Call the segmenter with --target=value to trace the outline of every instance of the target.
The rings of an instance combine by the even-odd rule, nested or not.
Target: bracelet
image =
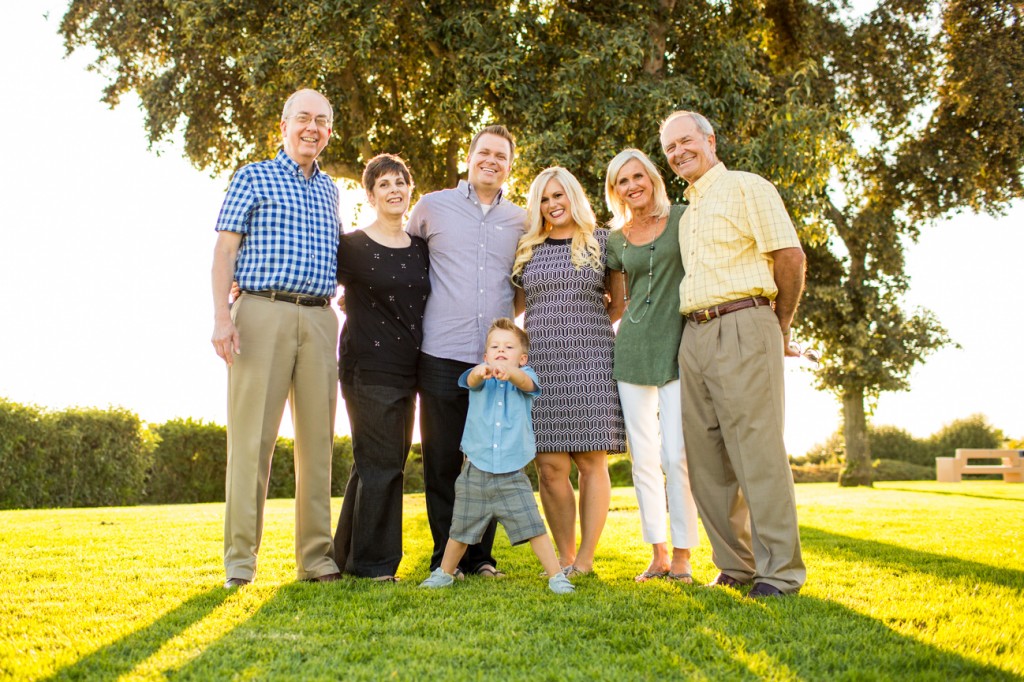
[[[786,330],[782,330],[782,332],[784,336],[792,334],[791,333],[791,329],[784,329]]]

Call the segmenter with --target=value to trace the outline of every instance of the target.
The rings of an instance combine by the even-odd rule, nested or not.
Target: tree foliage
[[[520,196],[536,171],[557,162],[578,175],[601,213],[605,163],[625,146],[639,147],[659,161],[658,123],[672,109],[697,109],[717,127],[719,155],[729,166],[762,174],[780,188],[808,251],[809,288],[797,324],[802,335],[824,344],[826,354],[817,384],[839,396],[844,410],[846,461],[843,484],[871,484],[867,410],[880,392],[907,389],[911,369],[950,340],[933,313],[904,307],[904,249],[927,223],[962,209],[999,214],[1009,201],[1024,196],[1024,34],[1020,5],[1012,0],[883,0],[861,17],[837,0],[732,0],[728,2],[533,0],[377,0],[240,1],[234,0],[73,0],[60,27],[69,51],[88,45],[97,51],[95,66],[111,78],[103,96],[112,105],[132,90],[140,96],[151,144],[180,134],[193,164],[216,173],[271,154],[278,143],[279,110],[288,93],[304,85],[327,93],[335,106],[335,138],[322,157],[329,172],[356,180],[365,161],[377,152],[398,152],[410,161],[420,192],[453,185],[471,133],[485,123],[501,121],[520,137],[519,161],[513,166],[512,191]],[[672,179],[670,193],[681,201],[683,184]]]
[[[639,146],[659,158],[657,126],[662,116],[683,105],[705,111],[722,131],[720,147],[733,164],[769,175],[798,206],[827,180],[837,121],[826,105],[810,101],[804,70],[776,74],[761,46],[772,26],[755,4],[657,2],[344,2],[146,2],[74,0],[60,25],[68,51],[88,45],[98,51],[94,67],[110,76],[103,100],[115,106],[128,91],[139,94],[151,145],[181,134],[186,154],[195,165],[217,173],[266,156],[279,145],[277,123],[285,96],[298,87],[314,87],[328,94],[336,110],[334,139],[321,157],[326,168],[340,177],[358,180],[364,161],[382,151],[400,153],[410,160],[421,192],[453,185],[472,130],[494,119],[505,123],[518,134],[522,149],[513,173],[522,188],[539,169],[557,162],[580,174],[599,208],[605,163],[625,145]]]

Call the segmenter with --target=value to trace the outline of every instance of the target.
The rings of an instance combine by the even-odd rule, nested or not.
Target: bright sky
[[[159,423],[174,417],[194,417],[223,424],[226,420],[226,371],[208,341],[213,325],[209,275],[215,234],[213,228],[227,181],[191,168],[177,147],[165,146],[161,157],[147,150],[141,114],[131,99],[112,112],[99,102],[104,79],[86,71],[87,56],[79,53],[66,60],[56,31],[66,5],[55,0],[9,4],[0,28],[0,72],[7,103],[0,111],[0,122],[8,137],[0,177],[3,217],[0,237],[0,397],[57,409],[73,406],[125,406],[146,421]],[[951,420],[981,412],[1011,437],[1024,438],[1024,365],[1017,356],[1024,336],[1024,315],[1010,297],[1021,290],[1024,246],[1024,204],[1018,203],[1006,218],[962,216],[930,228],[909,254],[908,270],[912,278],[911,303],[930,307],[963,348],[940,351],[914,373],[911,392],[882,396],[874,418],[875,424],[893,424],[925,437]],[[789,360],[787,374],[787,446],[796,455],[828,437],[839,425],[839,404],[830,394],[814,392],[803,361]],[[337,433],[349,433],[343,407],[339,404]],[[351,207],[343,212],[348,228],[356,218]],[[281,433],[292,434],[286,414]]]

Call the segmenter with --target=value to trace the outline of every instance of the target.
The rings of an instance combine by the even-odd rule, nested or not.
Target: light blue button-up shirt
[[[535,373],[528,365],[522,368],[534,383],[534,391],[524,392],[508,381],[500,381],[494,378],[487,379],[475,388],[468,387],[468,377],[472,369],[464,371],[458,382],[461,387],[469,389],[469,408],[461,448],[474,466],[483,471],[496,474],[510,473],[521,469],[534,459],[536,452],[535,440],[531,417],[532,400],[542,392]]]

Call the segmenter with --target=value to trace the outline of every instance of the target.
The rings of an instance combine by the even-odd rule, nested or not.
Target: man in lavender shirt
[[[518,240],[526,230],[526,211],[503,198],[502,187],[514,158],[515,140],[504,126],[494,125],[479,131],[471,141],[468,159],[468,181],[460,181],[457,187],[423,195],[411,213],[407,226],[408,233],[425,239],[429,248],[431,293],[426,306],[418,378],[421,435],[427,512],[434,545],[430,566],[431,571],[440,566],[452,520],[454,488],[463,460],[460,445],[468,408],[468,391],[458,386],[458,376],[481,361],[487,331],[494,319],[513,316],[513,294],[510,275]],[[464,572],[493,577],[499,576],[492,550],[496,526],[493,521],[479,544],[470,546],[458,567]]]

